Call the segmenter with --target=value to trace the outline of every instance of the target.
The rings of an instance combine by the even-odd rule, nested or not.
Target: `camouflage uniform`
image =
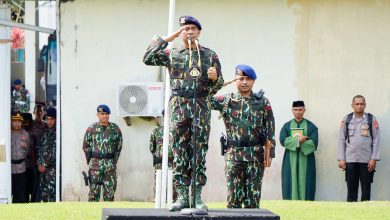
[[[170,143],[174,154],[173,175],[174,184],[184,194],[188,194],[188,186],[191,185],[191,173],[192,175],[191,163],[193,155],[192,150],[193,124],[193,119],[197,118],[196,127],[196,143],[197,147],[196,174],[196,186],[203,187],[206,183],[207,179],[205,173],[205,159],[208,148],[208,141],[210,129],[210,98],[223,86],[223,78],[221,74],[221,66],[217,54],[213,51],[207,48],[200,46],[199,53],[195,50],[191,50],[191,54],[193,62],[191,66],[197,66],[198,57],[200,56],[201,62],[201,71],[199,79],[190,78],[189,71],[190,50],[183,47],[179,49],[175,48],[171,49],[166,48],[168,43],[156,35],[147,49],[143,60],[146,65],[167,66],[170,76],[170,83],[172,91],[172,96],[169,103],[170,123]],[[211,67],[215,67],[219,78],[214,82],[208,78],[207,70]],[[194,109],[196,104],[196,116]],[[196,101],[194,98],[194,93],[196,96]]]
[[[237,93],[233,93],[223,96],[213,97],[211,104],[213,109],[220,111],[225,123],[227,138],[226,166],[226,171],[228,194],[228,208],[241,208],[243,203],[245,208],[259,208],[259,204],[261,196],[261,191],[262,179],[264,171],[264,150],[262,146],[262,134],[266,136],[266,139],[271,141],[272,145],[275,146],[274,133],[274,119],[272,110],[269,100],[263,96],[252,92],[250,97],[244,97]],[[271,149],[271,157],[274,157],[274,146]]]
[[[35,155],[36,160],[37,159],[39,158],[42,144],[43,137],[46,129],[47,129],[46,123],[44,121],[40,121],[34,120],[32,125],[33,151]],[[35,202],[37,202],[41,201],[40,181],[40,174],[37,169],[35,163],[34,168],[34,183],[32,196],[31,200]]]
[[[91,125],[86,131],[83,144],[83,148],[89,167],[90,188],[89,197],[89,201],[100,201],[100,196],[101,186],[103,186],[103,197],[104,201],[113,201],[117,184],[116,175],[116,166],[122,147],[122,134],[120,128],[114,123],[109,122],[107,126],[101,126],[99,122],[98,122]]]
[[[41,165],[45,167],[45,173],[41,174],[40,184],[41,196],[41,200],[45,202],[56,202],[56,127],[52,128],[46,128],[44,134],[42,138],[42,147],[41,145],[39,156],[37,161],[38,165]]]
[[[150,140],[150,144],[149,149],[153,156],[153,165],[156,170],[161,169],[162,169],[163,146],[163,134],[164,126],[158,126],[158,127],[154,129],[151,135]],[[170,169],[172,167],[173,157],[173,153],[171,148],[169,146],[168,157],[168,165]]]
[[[151,152],[153,156],[153,165],[155,169],[155,171],[163,169],[162,168],[163,147],[163,136],[164,126],[158,126],[158,127],[154,129],[151,135],[150,140],[150,145],[149,147]],[[168,166],[171,170],[172,167],[173,159],[173,154],[172,150],[169,145],[168,156]],[[175,190],[173,190],[173,198],[175,201],[176,195]]]
[[[11,100],[11,107],[13,112],[28,113],[30,109],[30,95],[28,90],[23,88],[22,88],[19,90],[14,89],[12,93]]]

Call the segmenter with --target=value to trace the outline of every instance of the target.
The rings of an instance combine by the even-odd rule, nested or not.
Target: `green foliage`
[[[390,201],[377,201],[350,203],[342,202],[322,202],[290,201],[270,200],[261,202],[261,207],[269,210],[280,215],[282,220],[295,219],[354,219],[390,219]],[[101,219],[102,208],[153,208],[155,203],[147,202],[101,202],[97,203],[77,202],[62,202],[60,203],[41,203],[0,205],[0,219],[51,219],[55,220],[68,219]],[[225,208],[226,203],[207,203],[209,209],[218,209]]]

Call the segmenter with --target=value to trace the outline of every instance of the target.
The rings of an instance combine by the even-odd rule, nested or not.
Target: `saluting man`
[[[180,29],[167,37],[163,38],[155,36],[147,49],[143,60],[146,65],[165,66],[169,69],[170,79],[170,83],[172,90],[172,96],[169,103],[170,123],[170,142],[174,155],[173,176],[174,184],[177,190],[178,196],[175,202],[169,209],[171,211],[178,211],[189,206],[189,186],[196,187],[195,204],[195,208],[202,209],[207,209],[201,198],[202,187],[206,184],[207,178],[205,172],[206,154],[208,150],[208,143],[210,128],[210,98],[223,86],[223,78],[221,72],[221,66],[217,55],[213,50],[199,45],[198,37],[200,36],[202,27],[198,20],[191,16],[183,16],[179,18]],[[194,156],[193,151],[193,137],[196,136],[196,183],[192,183],[191,178],[193,170],[190,166]],[[182,38],[183,46],[180,48],[167,49],[168,42],[171,42],[178,37]],[[196,120],[196,131],[193,130],[193,120]]]
[[[264,168],[270,166],[270,161],[274,156],[275,136],[275,125],[273,113],[271,105],[269,101],[264,95],[263,90],[255,94],[252,90],[253,86],[257,77],[254,69],[246,64],[236,65],[236,73],[235,80],[237,92],[219,96],[213,98],[211,103],[214,110],[220,111],[226,127],[226,137],[224,141],[226,153],[226,172],[228,196],[227,207],[232,208],[260,208],[262,180],[264,172]]]
[[[84,137],[83,148],[87,163],[89,166],[90,189],[89,196],[89,201],[99,201],[100,199],[101,188],[103,188],[103,197],[104,201],[113,201],[117,185],[116,170],[117,163],[122,149],[122,134],[120,128],[115,123],[109,122],[110,110],[107,105],[99,105],[97,108],[97,116],[99,121],[91,125],[87,130]]]

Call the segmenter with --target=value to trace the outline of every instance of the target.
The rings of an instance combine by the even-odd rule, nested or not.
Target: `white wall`
[[[367,110],[377,115],[382,129],[382,149],[383,160],[378,165],[371,198],[381,200],[390,199],[390,190],[382,184],[390,179],[384,175],[389,172],[389,150],[386,146],[388,129],[384,126],[389,123],[389,57],[390,47],[386,40],[390,38],[390,6],[389,2],[365,1],[275,1],[235,1],[231,0],[199,1],[182,0],[176,2],[176,18],[187,13],[197,17],[202,25],[201,44],[216,51],[220,57],[224,78],[232,78],[235,64],[245,63],[254,67],[258,75],[255,90],[263,88],[273,107],[276,120],[277,139],[282,124],[291,118],[290,108],[292,100],[303,99],[307,106],[307,117],[319,126],[320,142],[317,154],[317,200],[346,200],[346,187],[342,172],[338,170],[336,158],[337,146],[337,133],[341,118],[351,110],[349,106],[353,95],[360,93],[366,96],[368,105]],[[95,114],[97,104],[107,103],[112,110],[111,120],[121,127],[124,137],[124,145],[118,166],[118,189],[116,195],[116,200],[148,200],[152,199],[153,179],[152,159],[148,148],[149,136],[155,124],[138,118],[133,119],[131,127],[126,126],[123,119],[116,114],[116,85],[124,81],[156,81],[157,68],[143,65],[142,58],[145,50],[154,34],[167,35],[168,1],[146,0],[87,1],[78,0],[61,4],[62,107],[63,173],[63,200],[86,200],[88,192],[79,173],[87,167],[81,148],[84,132],[88,125],[97,120]],[[219,135],[224,129],[222,121],[217,120],[217,113],[213,113],[209,152],[207,156],[207,167],[208,181],[204,195],[207,201],[225,201],[226,195],[223,158],[219,154]],[[263,182],[263,199],[281,199],[280,173],[283,150],[278,141],[276,156],[271,168],[266,170]],[[221,94],[235,90],[234,85],[222,89]],[[174,43],[179,46],[180,41]]]

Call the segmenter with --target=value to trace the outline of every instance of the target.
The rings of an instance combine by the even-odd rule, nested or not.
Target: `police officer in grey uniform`
[[[371,187],[376,166],[376,162],[380,160],[380,152],[379,143],[380,133],[378,121],[376,119],[372,114],[364,112],[366,105],[365,98],[360,95],[356,95],[352,101],[352,107],[354,111],[343,118],[340,128],[338,146],[338,154],[339,168],[340,168],[346,171],[346,179],[348,191],[347,200],[349,202],[357,201],[359,182],[361,182],[361,188],[362,192],[361,197],[361,201],[370,201]]]

